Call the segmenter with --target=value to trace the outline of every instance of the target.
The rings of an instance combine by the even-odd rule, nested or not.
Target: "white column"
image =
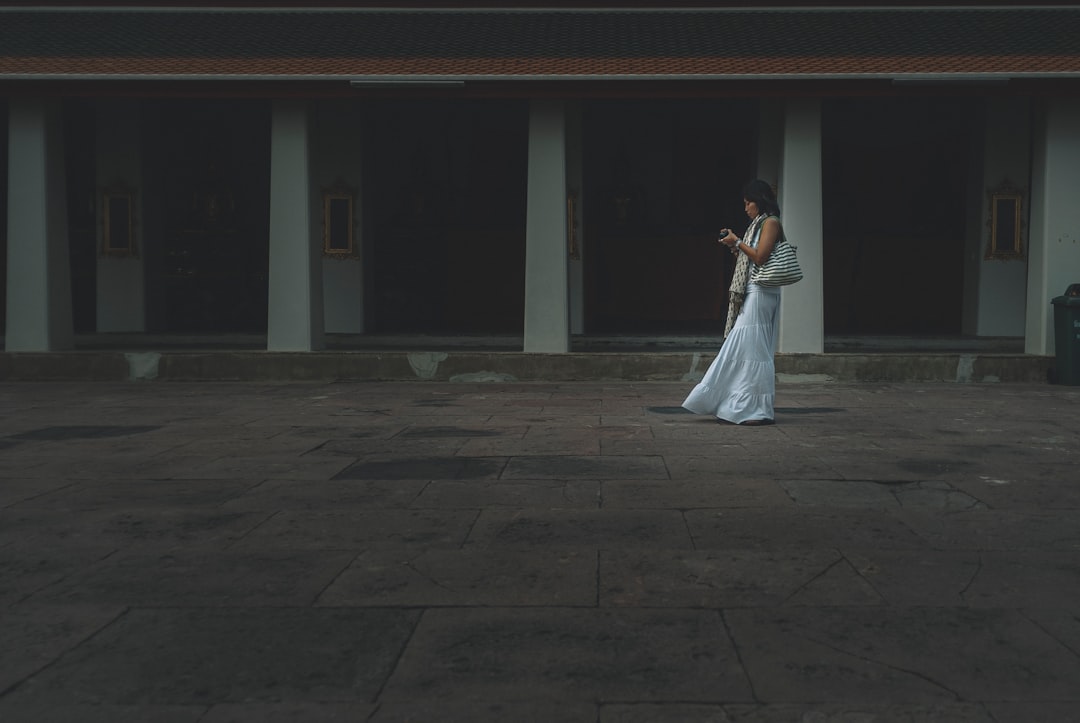
[[[1042,125],[1036,134],[1033,159],[1025,341],[1025,350],[1027,354],[1050,355],[1055,354],[1052,298],[1063,294],[1069,284],[1080,282],[1080,204],[1076,203],[1080,186],[1080,98],[1059,98],[1048,101]]]
[[[146,329],[144,260],[146,239],[142,231],[142,204],[144,195],[142,190],[141,125],[138,101],[109,99],[98,101],[96,130],[97,136],[97,205],[101,208],[103,191],[125,189],[132,192],[136,255],[123,257],[99,255],[97,261],[96,308],[96,329],[100,332],[142,332]],[[99,223],[97,231],[98,249],[102,248],[103,227]]]
[[[566,238],[566,159],[565,109],[562,102],[533,100],[530,111],[528,162],[525,287],[524,352],[563,353],[569,351],[568,273]]]
[[[314,192],[310,181],[309,118],[307,104],[302,101],[275,101],[272,113],[271,152],[268,323],[267,348],[272,351],[309,351],[321,349],[324,345],[320,247],[317,243],[316,220],[312,213]]]
[[[789,241],[797,246],[800,265],[804,273],[803,280],[782,290],[778,351],[786,353],[822,353],[824,349],[823,308],[823,241],[821,131],[821,102],[815,99],[794,99],[788,101],[785,115],[783,153],[779,183],[780,202],[784,229]]]
[[[69,258],[62,122],[59,102],[36,99],[11,99],[9,103],[7,307],[6,305],[6,351],[51,351],[71,348],[73,341],[70,262]]]

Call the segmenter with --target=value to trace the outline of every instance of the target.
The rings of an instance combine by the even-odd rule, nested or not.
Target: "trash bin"
[[[1066,385],[1080,385],[1080,282],[1070,285],[1063,296],[1055,297],[1052,301],[1054,308],[1054,318],[1056,357],[1055,383]]]

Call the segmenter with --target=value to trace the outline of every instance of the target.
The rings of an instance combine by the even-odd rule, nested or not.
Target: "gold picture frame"
[[[356,257],[356,250],[354,227],[355,205],[355,192],[344,183],[340,182],[323,191],[323,255],[342,258]]]
[[[102,195],[102,255],[112,257],[134,257],[137,253],[135,238],[135,195],[130,190],[115,188],[103,190]]]
[[[567,196],[567,229],[568,255],[571,260],[580,260],[581,257],[579,244],[577,215],[578,207],[578,197],[576,191],[571,191]]]
[[[989,230],[989,239],[985,259],[1019,259],[1023,257],[1024,251],[1023,226],[1023,199],[1024,193],[1006,182],[996,189],[989,191],[990,212],[988,222]]]

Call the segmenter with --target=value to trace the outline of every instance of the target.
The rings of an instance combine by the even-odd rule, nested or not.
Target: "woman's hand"
[[[738,240],[738,239],[730,229],[721,229],[718,241],[732,249]]]

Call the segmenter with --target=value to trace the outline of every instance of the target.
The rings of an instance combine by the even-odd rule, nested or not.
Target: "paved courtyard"
[[[302,721],[493,721],[575,723],[717,722],[1055,722],[1080,719],[1080,388],[1021,384],[781,384],[775,427],[742,428],[680,412],[688,383],[177,383],[0,383],[0,722],[204,723]]]

